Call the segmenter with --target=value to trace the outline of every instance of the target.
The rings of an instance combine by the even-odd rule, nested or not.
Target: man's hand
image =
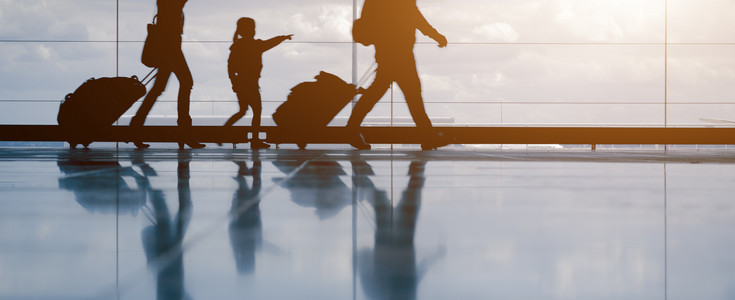
[[[433,39],[438,43],[438,47],[443,48],[447,46],[448,42],[445,36],[439,33],[437,33],[437,34]]]
[[[283,40],[291,40],[294,34],[290,34],[288,35],[284,35],[281,37],[285,39]]]

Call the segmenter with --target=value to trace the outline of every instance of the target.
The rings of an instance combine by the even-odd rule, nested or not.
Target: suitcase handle
[[[158,70],[158,68],[154,68],[140,81],[145,85],[143,86],[147,86],[157,75],[157,73],[153,75],[153,76],[149,78],[153,72],[154,72]],[[149,79],[148,80],[148,81],[145,80]],[[142,81],[147,81],[145,82]]]
[[[356,88],[358,89],[358,93],[360,93],[366,89],[362,88],[362,86],[369,80],[371,76],[370,75],[377,70],[377,62],[373,62],[373,63],[360,78],[356,84]]]

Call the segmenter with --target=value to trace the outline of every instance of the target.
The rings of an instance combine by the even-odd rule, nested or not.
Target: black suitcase
[[[272,116],[275,123],[292,134],[300,134],[306,132],[312,132],[328,125],[331,120],[354,98],[358,92],[355,85],[347,83],[337,76],[326,72],[322,71],[315,77],[316,81],[303,82],[292,88],[291,92],[284,103],[278,107]],[[302,149],[306,144],[298,144]]]
[[[135,76],[130,77],[120,77],[90,78],[72,93],[67,95],[60,105],[57,121],[66,135],[68,143],[74,148],[81,143],[85,148],[93,141],[94,137],[110,129],[111,125],[140,98],[146,94],[146,86]]]

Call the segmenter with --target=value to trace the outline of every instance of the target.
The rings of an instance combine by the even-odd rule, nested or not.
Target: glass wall
[[[538,1],[422,0],[417,3],[429,22],[450,40],[448,48],[437,48],[435,42],[419,33],[415,52],[428,114],[440,125],[510,126],[732,126],[735,119],[735,58],[730,54],[735,45],[732,36],[735,22],[726,14],[735,4],[722,0],[688,1],[636,1],[568,0]],[[139,62],[147,25],[157,12],[154,0],[115,1],[61,0],[51,2],[31,0],[0,3],[0,124],[55,124],[60,100],[90,77],[146,75],[149,70]],[[227,75],[227,59],[237,19],[246,15],[257,21],[257,38],[265,39],[282,34],[294,34],[294,39],[264,54],[264,67],[260,83],[263,97],[265,124],[273,124],[268,118],[298,83],[310,80],[323,69],[351,82],[353,76],[369,76],[374,61],[373,48],[358,45],[353,68],[351,33],[354,3],[349,0],[286,0],[266,3],[249,1],[216,0],[188,2],[185,8],[186,20],[183,48],[194,77],[191,112],[197,125],[218,125],[238,109]],[[396,85],[369,114],[365,124],[411,125],[411,119],[401,92]],[[174,124],[177,82],[173,80],[151,113],[149,124]],[[331,125],[343,125],[349,114],[349,105]],[[136,103],[120,120],[124,126],[138,107]],[[363,1],[356,1],[358,15]],[[249,117],[238,124],[249,125]]]

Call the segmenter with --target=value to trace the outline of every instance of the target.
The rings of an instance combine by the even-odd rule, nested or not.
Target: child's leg
[[[236,113],[228,119],[224,125],[225,126],[230,126],[232,125],[240,119],[246,114],[246,110],[242,110],[242,109]]]
[[[250,103],[250,107],[253,109],[252,130],[253,137],[251,141],[251,148],[256,149],[269,148],[269,145],[260,140],[259,136],[261,121],[261,115],[262,109],[261,98],[260,93],[258,88],[254,94],[251,102]]]
[[[259,97],[258,97],[257,101],[252,102],[254,103],[249,104],[253,111],[253,117],[251,126],[252,126],[254,137],[254,139],[257,139],[257,134],[260,131],[261,119],[262,106]]]
[[[230,126],[232,125],[240,119],[246,114],[248,105],[247,104],[246,99],[247,101],[246,95],[243,94],[239,92],[236,93],[238,100],[240,110],[228,119],[224,125],[225,126]]]

